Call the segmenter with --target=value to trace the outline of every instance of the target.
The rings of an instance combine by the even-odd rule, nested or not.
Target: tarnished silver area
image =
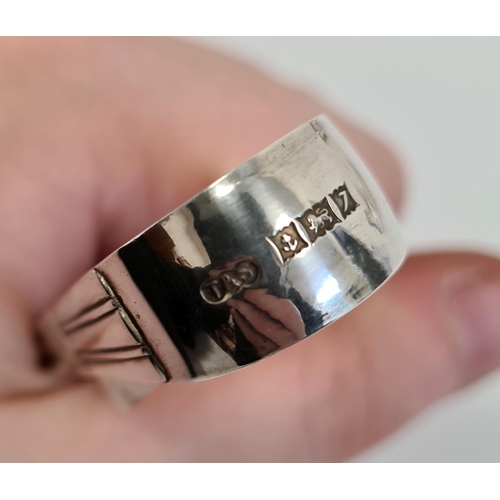
[[[394,217],[378,188],[360,161],[324,117],[319,117],[296,129],[249,160],[111,255],[74,286],[43,322],[42,330],[63,344],[77,367],[87,373],[111,380],[149,384],[172,380],[218,375],[260,359],[311,335],[351,310],[389,278],[404,260],[404,245]]]

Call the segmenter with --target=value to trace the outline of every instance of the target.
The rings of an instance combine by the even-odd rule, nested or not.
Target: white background
[[[306,89],[346,115],[389,139],[404,161],[410,180],[409,197],[403,215],[403,222],[408,241],[412,249],[468,248],[500,255],[500,163],[500,39],[407,38],[250,38],[201,38],[195,41],[237,56],[281,80]],[[400,431],[357,458],[361,461],[500,461],[500,372],[430,408]]]

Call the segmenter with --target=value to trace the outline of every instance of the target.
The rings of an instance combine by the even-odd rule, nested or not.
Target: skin
[[[36,320],[74,281],[99,260],[229,170],[308,119],[322,113],[329,116],[370,167],[396,211],[403,201],[402,177],[398,159],[383,143],[302,93],[281,86],[252,69],[230,59],[172,39],[4,39],[0,41],[0,199],[2,237],[0,241],[0,461],[343,461],[387,434],[433,402],[497,367],[500,357],[493,340],[480,340],[480,348],[465,349],[453,315],[447,308],[447,283],[454,277],[469,276],[461,282],[499,273],[499,262],[486,256],[449,253],[413,256],[387,285],[349,315],[303,342],[241,371],[207,382],[163,385],[127,412],[119,411],[95,383],[73,382],[57,388],[51,372],[41,365],[35,335]]]
[[[232,317],[244,335],[254,346],[261,357],[290,346],[306,337],[303,321],[298,310],[290,300],[283,299],[267,294],[264,289],[247,290],[239,300],[231,299],[227,301]]]

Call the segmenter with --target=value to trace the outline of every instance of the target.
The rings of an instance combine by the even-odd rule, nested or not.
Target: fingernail
[[[500,277],[483,272],[479,273],[465,275],[451,283],[449,289],[449,302],[453,323],[453,329],[457,336],[457,343],[465,361],[474,374],[479,375],[489,370],[497,365],[500,358]]]

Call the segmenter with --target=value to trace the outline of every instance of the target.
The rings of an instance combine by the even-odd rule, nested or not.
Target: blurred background
[[[399,154],[406,167],[408,179],[408,199],[401,219],[411,251],[456,248],[482,251],[500,256],[500,232],[498,221],[500,210],[500,139],[500,38],[260,38],[225,38],[197,38],[190,41],[213,48],[247,62],[285,83],[305,89],[353,120],[386,139]],[[396,433],[355,459],[359,461],[423,462],[444,461],[451,462],[500,461],[500,371],[433,406]]]

